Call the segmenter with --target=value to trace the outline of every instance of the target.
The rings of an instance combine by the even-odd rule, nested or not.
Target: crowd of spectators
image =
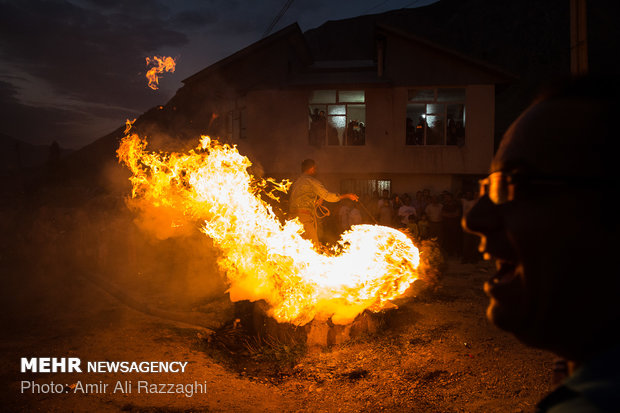
[[[413,197],[407,193],[397,194],[384,190],[380,196],[376,193],[372,196],[362,196],[359,204],[348,201],[341,201],[336,212],[338,229],[340,233],[357,224],[377,224],[400,229],[407,229],[414,239],[421,240],[436,239],[445,256],[456,258],[460,258],[463,263],[475,263],[481,258],[478,249],[478,238],[462,230],[461,221],[463,214],[467,212],[475,202],[474,194],[470,191],[454,193],[447,191],[432,193],[428,188],[417,192]]]

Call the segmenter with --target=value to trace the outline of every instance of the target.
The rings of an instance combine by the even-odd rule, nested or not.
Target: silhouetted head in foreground
[[[484,287],[491,300],[486,315],[497,326],[512,333],[526,344],[552,351],[570,360],[583,362],[619,344],[613,338],[620,323],[620,288],[618,269],[618,222],[620,218],[618,207],[612,208],[614,196],[618,189],[616,164],[619,154],[614,151],[618,133],[614,120],[620,100],[617,81],[584,78],[575,80],[535,101],[508,129],[493,160],[489,177],[481,182],[481,197],[464,219],[465,228],[481,236],[481,250],[497,262],[497,271]]]

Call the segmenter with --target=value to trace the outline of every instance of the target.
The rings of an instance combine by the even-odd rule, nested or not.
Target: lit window
[[[344,91],[330,90],[316,90],[311,93],[309,101],[309,144],[317,146],[322,146],[326,145],[339,146],[364,145],[366,124],[365,117],[365,91],[348,90]]]
[[[465,138],[465,88],[438,88],[436,89],[409,89],[408,94],[408,101],[406,109],[406,145],[454,145],[463,146]]]

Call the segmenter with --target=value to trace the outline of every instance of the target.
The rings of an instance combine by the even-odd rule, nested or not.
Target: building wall
[[[384,66],[384,76],[398,86],[414,84],[419,85],[456,84],[468,85],[479,84],[491,84],[502,80],[501,76],[482,63],[436,47],[392,33],[386,32],[387,44],[385,49]]]
[[[460,181],[455,179],[453,175],[447,174],[410,174],[406,173],[400,174],[393,173],[369,174],[353,174],[341,173],[327,174],[321,173],[316,177],[321,180],[328,189],[334,191],[341,192],[345,190],[341,185],[344,179],[372,179],[391,180],[392,192],[399,194],[407,193],[413,197],[418,190],[428,189],[433,193],[438,193],[444,190],[454,191],[455,192],[460,190]]]
[[[233,141],[238,145],[241,154],[248,155],[253,162],[258,163],[271,176],[290,176],[298,173],[301,161],[306,158],[316,157],[316,153],[308,143],[308,92],[301,90],[262,90],[249,92],[245,99],[245,104],[247,108],[247,139]]]
[[[247,110],[247,139],[234,141],[242,153],[250,157],[266,175],[279,178],[296,176],[300,173],[299,166],[303,159],[312,158],[317,161],[319,173],[330,189],[339,190],[341,180],[346,178],[367,179],[391,179],[394,192],[408,192],[428,187],[432,190],[454,190],[453,174],[484,174],[488,169],[493,153],[494,85],[473,85],[466,88],[466,137],[464,146],[414,146],[405,144],[405,128],[407,87],[388,88],[384,87],[366,88],[366,146],[326,146],[319,148],[308,145],[308,100],[311,90],[265,90],[249,92],[244,99]]]

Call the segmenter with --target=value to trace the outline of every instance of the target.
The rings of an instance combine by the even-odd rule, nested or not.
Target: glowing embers
[[[291,183],[255,178],[248,173],[251,162],[234,148],[203,137],[199,147],[186,153],[155,153],[146,151],[146,142],[133,133],[123,139],[118,150],[119,159],[131,169],[133,187],[131,204],[140,214],[140,224],[160,238],[178,235],[198,223],[222,254],[217,263],[227,276],[231,300],[265,300],[269,306],[268,315],[281,322],[303,325],[313,320],[330,320],[335,324],[346,325],[366,309],[376,311],[391,306],[390,300],[400,296],[418,276],[419,253],[409,237],[399,231],[378,225],[359,225],[346,232],[334,250],[322,255],[314,250],[311,242],[301,237],[303,227],[297,219],[281,223],[269,204],[260,197],[263,193],[277,199],[276,192],[286,192]],[[277,188],[268,193],[263,188]]]
[[[149,80],[148,85],[151,89],[156,90],[158,89],[159,79],[160,75],[166,72],[174,72],[175,70],[176,63],[175,59],[171,57],[161,56],[153,56],[152,58],[146,57],[146,63],[147,67],[152,66],[146,73],[146,78]]]

